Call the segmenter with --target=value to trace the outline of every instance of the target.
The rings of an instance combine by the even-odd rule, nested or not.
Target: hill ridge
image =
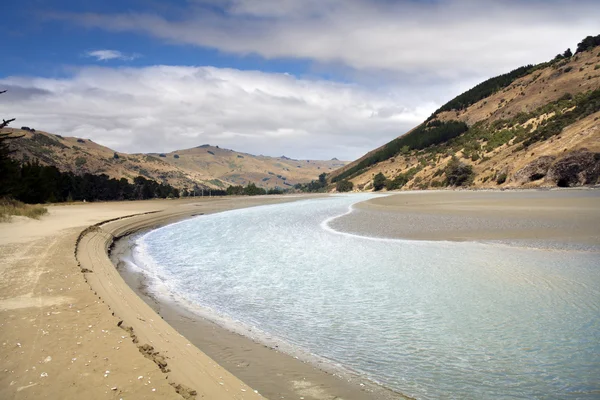
[[[478,188],[534,187],[563,185],[568,186],[598,183],[600,143],[600,36],[585,38],[579,45],[575,56],[566,51],[548,62],[518,68],[508,73],[487,80],[452,99],[433,113],[428,119],[411,130],[328,175],[328,182],[335,183],[348,180],[359,190],[373,190],[373,178],[380,173],[387,189],[418,189],[437,188],[451,185],[452,166],[459,166],[469,173],[468,179],[461,181],[461,185]],[[538,172],[528,175],[525,171],[537,168]],[[549,163],[538,161],[540,157],[553,160]],[[566,162],[572,167],[560,166]],[[557,169],[564,171],[557,175]]]
[[[4,128],[2,132],[11,132],[23,138],[12,141],[11,145],[15,152],[12,157],[20,161],[30,161],[37,160],[43,165],[53,165],[63,172],[105,174],[112,178],[125,178],[131,181],[137,176],[141,176],[182,189],[187,188],[224,189],[231,185],[245,185],[252,183],[266,189],[281,189],[292,188],[295,184],[309,182],[323,172],[331,172],[347,162],[336,160],[298,160],[249,154],[206,144],[191,148],[162,153],[131,153],[119,152],[88,139],[60,135],[24,127],[25,129]]]

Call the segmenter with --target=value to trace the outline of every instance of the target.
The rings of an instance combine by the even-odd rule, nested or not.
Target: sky
[[[87,138],[121,152],[165,152],[208,144],[250,153],[304,159],[339,159],[352,160],[410,130],[447,101],[485,79],[525,65],[547,61],[589,35],[600,34],[600,2],[584,0],[119,0],[4,0],[3,5],[3,27],[0,31],[0,89],[8,92],[0,96],[0,118],[17,118],[12,127],[28,126],[60,135]]]

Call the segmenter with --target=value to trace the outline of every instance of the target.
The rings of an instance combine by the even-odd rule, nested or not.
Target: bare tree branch
[[[11,118],[13,119],[5,120],[3,118],[3,122],[0,125],[0,129],[2,129],[9,125],[11,122],[15,121],[15,118]]]

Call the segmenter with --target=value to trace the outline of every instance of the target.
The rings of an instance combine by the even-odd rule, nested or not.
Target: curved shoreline
[[[168,371],[167,379],[185,398],[193,398],[193,393],[213,399],[237,399],[260,398],[260,395],[235,376],[244,375],[244,381],[250,380],[254,388],[262,386],[261,392],[270,392],[272,398],[278,398],[282,395],[294,395],[310,399],[331,399],[341,395],[346,399],[394,399],[406,397],[381,387],[373,383],[347,382],[317,367],[225,329],[209,321],[201,321],[175,306],[159,302],[150,296],[144,296],[144,292],[128,285],[110,260],[108,253],[116,240],[143,230],[153,229],[197,215],[266,203],[257,199],[256,204],[236,204],[230,201],[215,208],[168,208],[162,211],[125,217],[98,223],[83,231],[77,243],[76,255],[88,284],[102,300],[106,301],[114,315],[121,319],[120,326],[128,331],[141,352],[154,361],[163,372]],[[248,368],[237,369],[234,375],[222,367],[223,360],[218,364],[204,352],[193,346],[208,341],[203,336],[217,329],[216,337],[225,338],[226,342],[219,345],[228,347],[229,358],[237,351],[229,349],[234,344],[240,353],[254,354],[251,360],[242,359],[242,363],[250,365],[260,364],[249,374],[245,373]],[[161,316],[148,304],[153,304],[161,310]],[[277,200],[273,198],[275,202],[296,200],[296,197]],[[228,365],[229,370],[236,368],[232,365]],[[189,341],[182,333],[194,340]],[[204,334],[198,336],[198,329]]]
[[[353,235],[380,240],[461,241],[501,244],[519,247],[584,251],[600,251],[600,189],[561,189],[560,190],[476,191],[399,192],[395,195],[379,197],[355,204],[344,214],[328,220],[326,228],[335,233]]]
[[[94,292],[104,301],[119,320],[118,326],[128,333],[142,354],[153,361],[165,373],[170,384],[186,399],[196,396],[220,399],[232,399],[263,398],[249,387],[215,363],[170,326],[125,284],[108,257],[108,250],[116,238],[135,231],[171,222],[194,215],[197,211],[186,207],[184,210],[168,208],[162,211],[135,215],[106,221],[93,225],[81,232],[76,244],[76,256],[86,280]]]

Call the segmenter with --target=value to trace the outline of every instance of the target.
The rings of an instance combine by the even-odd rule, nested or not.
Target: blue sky
[[[0,64],[0,86],[9,91],[0,98],[2,116],[18,117],[17,125],[27,125],[55,133],[87,137],[118,150],[132,152],[168,151],[208,143],[251,153],[302,158],[333,158],[353,159],[407,131],[428,116],[438,106],[483,79],[529,63],[542,62],[569,47],[574,48],[581,38],[600,33],[600,3],[591,1],[534,0],[516,1],[433,0],[429,1],[359,0],[298,0],[78,1],[23,0],[6,2],[0,44],[4,62]]]
[[[6,40],[3,46],[9,61],[0,66],[1,76],[20,75],[25,74],[46,77],[62,77],[70,73],[70,67],[93,64],[94,58],[87,53],[100,49],[116,49],[126,55],[138,55],[133,60],[111,59],[101,65],[112,67],[122,65],[137,67],[161,64],[184,65],[204,65],[295,74],[299,75],[310,73],[310,60],[279,59],[267,60],[254,54],[240,55],[222,52],[214,48],[196,46],[157,39],[150,36],[133,32],[114,32],[80,26],[69,21],[69,16],[76,20],[78,13],[116,14],[131,12],[154,13],[167,11],[164,15],[182,15],[176,10],[184,10],[188,2],[171,2],[169,6],[155,7],[160,2],[131,1],[45,1],[26,0],[15,2],[9,2],[8,15],[4,23]]]

